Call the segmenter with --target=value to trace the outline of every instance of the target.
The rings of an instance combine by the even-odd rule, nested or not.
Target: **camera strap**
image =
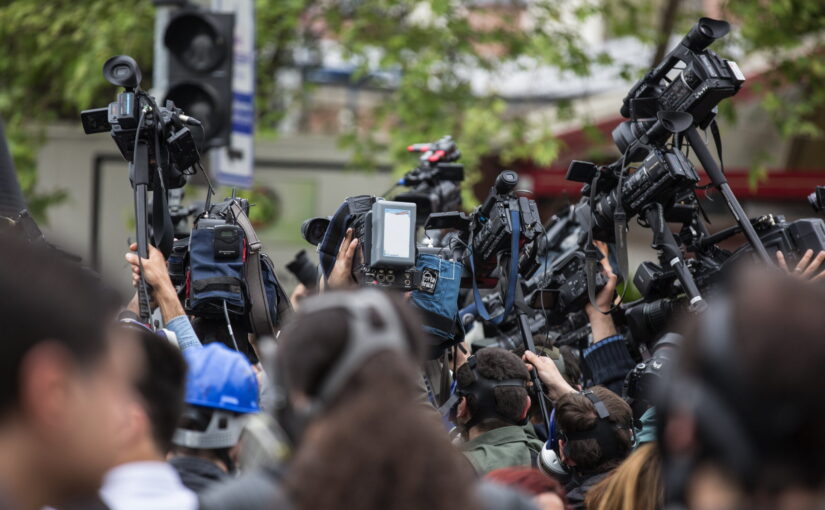
[[[510,260],[510,268],[508,278],[508,286],[504,301],[504,311],[499,315],[492,319],[486,308],[479,292],[475,274],[474,259],[472,252],[469,261],[472,278],[473,295],[479,315],[485,320],[489,321],[493,324],[500,324],[510,313],[513,307],[516,292],[516,288],[518,277],[518,271],[520,236],[520,215],[518,210],[510,209],[510,216],[512,228]],[[471,238],[469,246],[473,245]]]
[[[597,267],[602,255],[600,251],[595,246],[593,242],[593,230],[595,223],[593,216],[594,197],[598,184],[600,172],[596,172],[591,183],[591,193],[589,199],[589,210],[591,215],[587,238],[584,248],[585,260],[585,273],[589,300],[592,306],[600,311],[596,303],[596,277]]]
[[[152,213],[152,235],[153,245],[159,249],[167,260],[171,253],[173,245],[173,228],[167,202],[167,196],[165,183],[154,186],[152,201],[153,212]],[[163,177],[160,168],[158,168],[158,179],[162,182]]]
[[[719,161],[720,170],[724,175],[724,167],[722,155],[722,148],[721,137],[718,125],[715,119],[710,123],[710,129],[714,142],[716,148],[717,154]]]
[[[244,232],[248,246],[248,252],[244,264],[244,271],[250,303],[250,324],[254,333],[259,337],[270,336],[274,338],[276,334],[267,299],[265,284],[261,267],[261,251],[262,245],[248,217],[239,203],[233,200],[230,205],[230,210],[234,217],[236,222]]]

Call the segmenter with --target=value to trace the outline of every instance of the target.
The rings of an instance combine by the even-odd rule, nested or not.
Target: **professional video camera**
[[[486,200],[470,215],[459,212],[432,213],[424,227],[428,229],[457,229],[456,235],[444,237],[448,250],[464,261],[464,266],[470,268],[473,279],[464,285],[490,288],[496,285],[502,275],[495,273],[501,259],[509,259],[509,275],[517,277],[519,264],[523,247],[537,238],[543,230],[535,201],[515,194],[515,187],[518,182],[518,173],[506,169],[497,178]],[[507,278],[513,281],[518,278]]]
[[[643,150],[642,145],[661,145],[669,136],[667,130],[656,129],[656,117],[658,112],[682,112],[690,114],[701,129],[707,128],[715,118],[717,105],[720,101],[737,93],[746,79],[735,62],[721,58],[707,47],[730,31],[730,26],[726,21],[702,18],[672,51],[653,69],[634,85],[624,99],[620,112],[625,118],[632,119],[621,124],[613,130],[613,138],[620,151],[624,154],[631,148]],[[638,153],[627,155],[627,161],[637,161]],[[681,62],[684,67],[676,68]]]
[[[695,190],[700,179],[696,170],[681,150],[681,137],[685,136],[711,179],[711,184],[718,188],[754,249],[765,261],[769,260],[766,251],[696,129],[710,127],[717,133],[714,120],[717,103],[740,90],[744,77],[735,63],[720,58],[706,47],[730,30],[727,22],[702,18],[665,60],[635,85],[624,100],[621,114],[629,119],[614,130],[613,139],[623,156],[614,163],[602,167],[574,160],[568,171],[567,180],[584,183],[579,215],[587,230],[587,237],[579,251],[571,253],[555,267],[552,276],[569,287],[575,305],[580,306],[584,288],[590,301],[594,303],[599,286],[597,266],[601,255],[593,244],[593,239],[615,244],[615,253],[619,266],[616,270],[620,277],[628,276],[626,235],[628,219],[638,215],[640,224],[653,231],[653,247],[658,250],[661,265],[667,267],[678,283],[679,292],[687,294],[689,310],[700,312],[706,305],[680,247],[686,240],[682,236],[677,240],[667,226],[669,222],[683,223],[685,234],[707,235],[707,229],[701,221]],[[634,161],[640,161],[632,173],[627,173]],[[681,61],[685,67],[675,68]],[[675,143],[667,143],[675,135]]]
[[[638,345],[650,345],[663,333],[668,322],[674,313],[688,308],[688,303],[675,272],[663,264],[646,261],[641,264],[635,273],[634,284],[642,295],[642,299],[622,306],[623,314],[633,342]],[[740,233],[742,229],[736,224],[709,236],[688,236],[685,231],[679,235],[679,239],[690,239],[685,249],[695,255],[688,262],[689,270],[699,289],[704,293],[711,293],[723,282],[734,266],[754,256],[753,247],[748,243],[732,251],[721,248],[720,243]],[[825,249],[825,222],[818,218],[806,218],[788,222],[783,216],[765,215],[749,221],[770,253],[782,252],[791,266],[795,265],[804,253],[809,249],[816,253]]]
[[[200,121],[185,114],[169,100],[163,107],[157,105],[154,98],[139,88],[142,75],[137,63],[130,56],[120,55],[107,60],[103,68],[104,77],[113,85],[125,87],[125,91],[118,94],[117,100],[107,107],[81,111],[81,119],[86,135],[109,131],[124,158],[135,165],[140,164],[135,158],[144,159],[150,168],[147,185],[149,190],[153,190],[158,183],[155,179],[160,175],[163,180],[163,186],[168,189],[181,187],[186,183],[185,176],[188,170],[199,162],[197,147],[191,132],[185,125],[201,125]],[[139,176],[131,175],[133,181]]]
[[[109,58],[103,66],[104,77],[112,84],[126,89],[108,107],[82,111],[81,118],[86,135],[109,131],[124,158],[130,163],[130,175],[135,197],[136,238],[139,256],[148,258],[148,234],[147,191],[153,191],[153,222],[152,235],[154,244],[166,257],[170,255],[173,245],[173,227],[167,204],[166,190],[182,187],[186,181],[185,176],[193,172],[192,168],[199,163],[199,155],[192,135],[186,125],[202,125],[198,120],[186,115],[169,100],[163,108],[157,105],[154,98],[140,89],[141,72],[135,60],[128,56],[122,55]],[[149,323],[148,288],[142,279],[139,288],[141,317]]]
[[[417,207],[417,225],[423,225],[431,213],[459,210],[461,206],[461,196],[460,183],[464,178],[464,166],[454,162],[459,159],[461,154],[451,136],[446,136],[432,143],[419,143],[408,146],[407,151],[414,153],[421,153],[418,166],[409,172],[397,183],[413,189],[399,194],[394,197],[395,201],[415,203]]]

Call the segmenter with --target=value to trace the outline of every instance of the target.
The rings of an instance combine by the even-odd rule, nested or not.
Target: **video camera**
[[[464,179],[464,166],[454,162],[459,159],[461,154],[451,136],[446,136],[434,142],[413,144],[407,147],[408,152],[415,153],[421,153],[418,166],[409,172],[399,181],[400,185],[406,186],[413,189],[394,196],[394,200],[402,202],[410,202],[416,204],[417,210],[416,225],[423,225],[431,213],[458,210],[461,206],[461,192],[459,183]]]
[[[700,128],[705,129],[715,118],[717,105],[720,101],[737,93],[745,81],[745,77],[735,62],[721,58],[707,47],[730,31],[730,26],[726,21],[707,18],[701,18],[675,48],[668,53],[660,64],[650,71],[632,87],[624,99],[620,112],[622,116],[631,120],[622,123],[614,129],[612,136],[621,153],[626,153],[631,146],[634,150],[627,156],[627,161],[636,161],[644,149],[642,145],[660,145],[669,135],[668,130],[660,129],[656,119],[658,112],[683,112],[691,115],[694,121]],[[680,68],[675,68],[678,63],[685,64]],[[681,71],[674,76],[674,70]]]
[[[624,211],[625,219],[629,219],[642,211],[651,204],[662,204],[667,211],[674,203],[678,193],[684,190],[692,190],[699,181],[699,176],[692,164],[681,151],[674,147],[653,147],[638,168],[626,180],[618,175],[622,170],[619,165],[615,164],[599,168],[592,163],[573,161],[568,170],[566,179],[572,181],[586,183],[582,195],[591,197],[591,207],[593,238],[607,242],[614,242],[616,212],[620,208]],[[596,189],[592,188],[592,182],[596,182]]]
[[[199,121],[185,114],[169,100],[163,108],[157,105],[154,98],[140,89],[141,72],[135,60],[128,56],[122,55],[109,58],[103,65],[103,75],[111,84],[125,88],[109,106],[81,112],[81,119],[86,135],[109,131],[124,158],[130,163],[130,179],[134,192],[137,250],[140,257],[148,258],[149,219],[147,193],[153,191],[152,239],[154,245],[168,258],[173,248],[174,230],[167,202],[167,190],[179,188],[185,184],[187,174],[195,173],[192,169],[200,159],[194,139],[186,125],[202,125]],[[150,320],[148,287],[141,276],[139,288],[140,317],[148,324]]]
[[[464,286],[476,285],[482,288],[491,288],[498,282],[500,275],[494,274],[502,256],[509,257],[516,271],[511,270],[509,274],[517,273],[522,249],[537,238],[543,230],[535,201],[515,195],[515,187],[518,182],[518,174],[510,170],[505,170],[499,174],[486,200],[470,215],[459,212],[434,213],[429,216],[425,228],[430,229],[457,229],[456,235],[444,237],[450,249],[459,254],[457,258],[464,259],[464,267],[470,267],[472,274],[472,282],[467,282]]]
[[[188,169],[198,163],[199,157],[195,141],[187,125],[202,125],[199,121],[185,114],[169,100],[163,107],[157,105],[154,98],[139,88],[142,75],[137,63],[129,56],[121,55],[107,59],[103,69],[104,76],[111,84],[125,88],[108,107],[92,109],[81,112],[81,119],[86,135],[109,131],[125,160],[135,163],[135,157],[144,157],[150,167],[148,189],[154,190],[157,167],[162,168],[165,189],[179,188],[186,184],[185,175]],[[138,153],[141,141],[145,143],[146,155]]]

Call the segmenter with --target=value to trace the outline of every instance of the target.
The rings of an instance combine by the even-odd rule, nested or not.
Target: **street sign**
[[[213,150],[211,159],[213,174],[220,185],[248,188],[252,186],[254,175],[254,134],[255,112],[254,107],[255,85],[255,0],[213,0],[213,8],[218,11],[235,13],[235,23],[233,53],[233,78],[232,83],[233,97],[230,142],[229,146]]]

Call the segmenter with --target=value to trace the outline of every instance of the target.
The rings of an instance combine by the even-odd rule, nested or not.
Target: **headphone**
[[[632,426],[626,428],[620,424],[610,421],[610,414],[606,406],[591,389],[580,393],[592,403],[598,418],[596,423],[591,429],[569,432],[558,429],[558,439],[565,441],[563,453],[566,457],[571,458],[570,451],[570,442],[578,440],[595,439],[598,443],[601,451],[600,462],[622,457],[627,453],[626,448],[620,444],[617,432],[621,430],[628,430],[631,435],[631,444],[635,444],[635,432]],[[556,426],[554,413],[551,427],[555,431],[558,427]]]
[[[293,442],[297,442],[308,424],[320,415],[334,401],[350,378],[372,357],[382,352],[395,352],[408,355],[410,351],[406,341],[407,337],[398,314],[389,298],[379,289],[363,289],[356,292],[344,293],[329,293],[307,299],[302,305],[300,315],[308,315],[335,309],[343,309],[348,315],[348,340],[341,355],[321,381],[317,394],[309,397],[309,405],[298,410],[290,400],[290,383],[275,362],[274,392],[275,411],[281,426]],[[377,314],[383,324],[375,325],[370,314]]]
[[[501,380],[490,379],[481,375],[477,369],[477,357],[473,355],[467,359],[466,364],[473,378],[471,383],[466,385],[457,384],[455,392],[443,406],[449,408],[451,421],[455,423],[458,404],[462,396],[467,398],[472,396],[474,401],[474,407],[471,418],[465,425],[468,429],[487,419],[496,418],[506,422],[512,422],[514,418],[505,416],[499,412],[494,390],[500,387],[516,387],[526,389],[526,380],[517,378]],[[529,412],[525,414],[516,424],[522,426],[527,424]]]

